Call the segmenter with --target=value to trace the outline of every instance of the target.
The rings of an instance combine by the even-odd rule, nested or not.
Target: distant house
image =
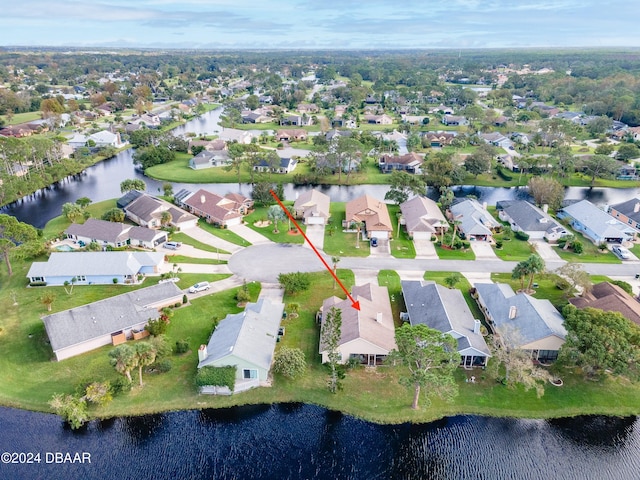
[[[220,151],[227,150],[227,145],[225,141],[221,139],[205,140],[191,139],[189,143],[189,148],[190,152],[193,147],[202,147],[206,150],[211,151]]]
[[[461,126],[468,125],[469,121],[463,116],[459,116],[446,114],[442,117],[441,121],[444,125],[451,126]]]
[[[126,142],[122,142],[121,138],[119,133],[114,133],[104,130],[90,135],[87,139],[88,142],[91,141],[95,142],[95,147],[109,147],[120,148],[124,146]]]
[[[76,241],[82,241],[88,244],[92,242],[96,242],[102,247],[109,246],[115,248],[130,246],[142,247],[152,249],[168,240],[166,231],[150,229],[145,227],[127,225],[119,222],[112,222],[90,218],[83,224],[72,223],[65,231],[67,237]]]
[[[284,141],[288,142],[301,141],[306,141],[308,137],[308,133],[302,129],[295,129],[291,130],[278,130],[276,134],[276,140],[280,142]]]
[[[485,315],[487,321],[496,332],[508,346],[529,351],[532,359],[544,363],[556,360],[560,348],[564,343],[567,334],[562,316],[547,299],[537,299],[525,293],[516,294],[508,284],[489,284],[479,283],[474,285],[478,304]]]
[[[168,212],[172,218],[169,224],[181,230],[187,229],[197,225],[197,218],[193,215],[163,200],[156,198],[144,193],[142,193],[130,201],[126,201],[129,192],[117,202],[121,204],[126,203],[122,208],[127,218],[141,226],[156,229],[162,227],[162,218],[164,212]]]
[[[213,386],[201,387],[201,393],[216,394],[229,394],[236,393],[266,384],[273,357],[278,335],[278,332],[284,309],[284,303],[274,303],[266,299],[261,299],[256,303],[248,303],[244,311],[236,314],[228,314],[216,327],[207,345],[201,345],[198,354],[198,368],[210,367],[236,366],[235,388],[232,393],[227,387]]]
[[[630,226],[638,232],[640,232],[640,198],[636,197],[624,202],[609,206],[609,215]]]
[[[461,365],[465,367],[481,367],[486,366],[490,353],[489,349],[480,331],[481,324],[480,320],[474,318],[461,292],[456,289],[449,289],[435,283],[436,282],[420,281],[402,281],[401,283],[404,300],[411,325],[424,324],[443,333],[449,334],[456,339],[458,346],[457,350],[461,357]]]
[[[523,200],[515,200],[513,201],[500,201],[496,204],[500,220],[505,221],[509,223],[513,231],[522,231],[529,235],[531,239],[539,240],[545,239],[551,242],[555,242],[562,237],[568,235],[569,232],[559,223],[544,211],[530,203]]]
[[[409,173],[417,173],[424,161],[423,157],[414,152],[411,152],[401,156],[391,155],[383,155],[380,157],[378,162],[380,170],[384,173],[389,173],[395,170],[405,171]]]
[[[427,132],[423,134],[429,142],[429,146],[436,148],[440,148],[451,144],[456,137],[455,132]]]
[[[387,288],[368,283],[360,286],[354,286],[351,293],[353,298],[360,303],[360,310],[351,307],[352,303],[350,299],[343,300],[337,297],[333,296],[324,300],[321,312],[321,333],[324,328],[327,315],[331,308],[335,308],[341,312],[341,336],[339,341],[340,363],[345,363],[352,359],[356,359],[359,363],[370,366],[375,366],[383,363],[390,351],[396,349],[394,322]],[[319,349],[324,364],[328,361],[328,353],[325,345],[321,343]]]
[[[290,173],[296,168],[297,164],[297,160],[293,158],[280,158],[279,163],[274,165],[269,162],[265,159],[260,160],[258,164],[253,167],[253,170],[263,172],[268,172],[284,174]]]
[[[194,193],[190,192],[178,192],[176,198],[184,208],[188,209],[193,214],[204,219],[209,223],[226,227],[241,224],[243,217],[253,205],[253,201],[239,194],[228,194],[223,197],[217,194],[201,189]]]
[[[561,219],[568,219],[573,228],[582,233],[594,243],[599,244],[604,242],[609,243],[621,243],[632,240],[636,232],[632,227],[614,218],[587,200],[583,200],[564,207],[557,212],[557,217]]]
[[[304,114],[300,115],[292,114],[284,117],[281,122],[281,125],[305,126],[309,126],[313,124],[313,120],[311,116]]]
[[[31,283],[45,282],[48,286],[62,286],[67,282],[79,285],[104,284],[136,284],[140,282],[138,275],[159,274],[164,262],[164,254],[160,252],[120,251],[118,252],[52,252],[47,262],[33,262],[27,276]]]
[[[376,115],[371,114],[367,115],[364,115],[363,118],[364,121],[369,124],[390,125],[394,123],[393,118],[386,114]]]
[[[330,197],[327,195],[315,189],[313,189],[299,195],[294,204],[294,213],[297,218],[302,218],[305,224],[310,225],[316,224],[325,225],[330,217]]]
[[[262,123],[266,123],[271,121],[272,119],[265,115],[261,113],[253,111],[246,111],[241,114],[242,119],[243,123],[255,123],[253,124]]]
[[[434,107],[430,107],[428,111],[428,112],[432,114],[439,113],[450,115],[452,115],[454,112],[453,108],[441,104],[439,105]]]
[[[369,238],[387,239],[391,237],[392,231],[392,223],[385,203],[374,198],[368,195],[364,195],[346,203],[346,215],[342,225],[346,228],[349,228],[353,222],[364,222],[364,229],[361,233]]]
[[[226,129],[222,130],[219,134],[219,138],[225,141],[230,143],[235,142],[242,144],[250,144],[254,136],[251,132],[242,130],[232,129]]]
[[[580,309],[588,307],[610,312],[618,312],[631,321],[640,326],[640,302],[634,298],[618,286],[607,282],[602,282],[593,286],[590,292],[587,293],[580,297],[569,298],[569,302]]]
[[[296,110],[301,113],[312,114],[318,113],[320,108],[316,105],[311,103],[300,103],[297,108]]]
[[[195,170],[224,166],[228,165],[230,162],[230,157],[227,150],[210,151],[208,150],[204,150],[189,160],[189,167]]]
[[[436,203],[432,200],[423,196],[416,196],[401,204],[400,207],[402,213],[401,224],[405,225],[406,230],[410,238],[418,240],[429,240],[434,235],[439,235],[448,229],[449,225],[445,217]]]
[[[509,149],[515,146],[512,140],[498,132],[492,132],[490,133],[479,133],[480,138],[482,138],[485,142],[489,144],[497,147]]]
[[[159,318],[161,309],[182,301],[183,292],[172,281],[129,292],[103,300],[46,316],[42,318],[56,360],[60,361],[95,349],[105,345],[116,344],[142,332],[149,320]]]
[[[463,238],[473,241],[491,241],[493,233],[501,229],[501,224],[492,216],[489,213],[484,206],[474,199],[464,199],[453,203],[450,208],[450,218],[458,222],[458,230]]]

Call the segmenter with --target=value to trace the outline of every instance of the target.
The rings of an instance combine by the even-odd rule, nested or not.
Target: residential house
[[[254,136],[251,132],[242,130],[223,128],[219,134],[219,138],[227,142],[231,143],[236,142],[242,144],[251,144]]]
[[[67,282],[80,285],[103,284],[136,284],[140,282],[138,275],[159,274],[164,264],[164,254],[160,252],[126,251],[108,252],[52,252],[47,262],[34,262],[27,275],[31,283],[45,282],[48,286],[62,286]]]
[[[346,203],[346,217],[342,225],[346,228],[350,228],[353,222],[364,222],[364,228],[361,235],[370,238],[386,239],[391,237],[393,229],[390,217],[385,203],[366,194]]]
[[[75,151],[79,148],[85,147],[87,146],[88,136],[79,133],[75,133],[73,136],[68,139],[67,140],[67,144],[73,148]]]
[[[401,117],[403,122],[406,123],[413,125],[420,125],[420,126],[424,124],[425,119],[429,119],[429,117],[424,115],[411,115],[403,114]]]
[[[95,349],[105,345],[116,344],[124,340],[145,335],[144,327],[150,320],[159,318],[162,308],[182,302],[183,293],[173,282],[167,282],[129,292],[92,303],[46,316],[42,318],[51,347],[57,362]]]
[[[267,160],[267,159],[262,158],[257,165],[254,165],[253,170],[263,172],[270,172],[274,173],[287,174],[292,172],[296,168],[297,164],[297,159],[293,158],[280,158],[278,163],[274,165]]]
[[[352,136],[352,132],[347,130],[343,130],[331,129],[333,130],[329,130],[326,134],[325,137],[328,142],[332,142],[335,138],[336,140],[340,137],[350,137]]]
[[[445,114],[442,118],[441,122],[445,125],[450,126],[461,126],[468,125],[469,121],[464,116],[460,116]]]
[[[540,240],[545,239],[550,242],[555,242],[570,233],[564,227],[543,210],[524,200],[510,200],[508,201],[499,201],[496,206],[500,220],[505,221],[509,223],[513,231],[524,231],[532,240]]]
[[[96,147],[108,147],[121,148],[126,144],[121,139],[119,133],[113,133],[104,129],[103,131],[98,132],[91,135],[87,138],[87,142],[94,141]]]
[[[241,115],[243,123],[255,123],[253,124],[262,123],[266,123],[271,121],[272,119],[265,115],[259,112],[253,111],[244,111]]]
[[[405,171],[409,173],[418,173],[425,159],[420,155],[414,152],[411,152],[404,155],[396,156],[398,155],[383,155],[380,157],[378,162],[380,170],[384,173],[389,173],[395,170]]]
[[[638,232],[640,232],[640,198],[634,197],[632,199],[610,206],[608,211],[609,215],[630,226]]]
[[[437,132],[427,132],[423,135],[428,139],[430,147],[440,148],[451,144],[456,137],[457,136],[455,132]]]
[[[207,345],[201,345],[198,354],[198,368],[232,366],[236,367],[236,375],[234,391],[230,391],[228,387],[212,386],[201,387],[201,393],[214,394],[229,394],[236,393],[267,384],[268,376],[271,365],[278,336],[280,323],[284,312],[284,304],[279,302],[273,302],[267,299],[261,299],[256,303],[248,303],[243,312],[228,315],[218,324],[210,338]]]
[[[390,125],[394,123],[393,118],[386,114],[377,115],[373,114],[365,115],[364,114],[363,119],[366,123],[371,124],[386,125]]]
[[[341,312],[341,333],[338,348],[340,355],[339,363],[345,363],[353,359],[364,365],[371,366],[381,365],[392,350],[396,349],[394,322],[387,288],[368,283],[367,284],[353,287],[351,294],[354,300],[359,302],[360,310],[352,308],[352,301],[348,298],[344,300],[334,296],[324,300],[321,311],[321,338],[327,316],[333,307]],[[328,361],[328,352],[321,339],[319,349],[324,364]]]
[[[402,281],[401,285],[409,321],[413,325],[423,324],[455,338],[458,346],[457,350],[461,357],[461,365],[465,367],[485,367],[491,354],[480,330],[481,321],[474,318],[461,292],[456,289],[450,289],[429,281],[419,280],[421,281]]]
[[[331,121],[331,128],[346,128],[353,129],[357,128],[357,122],[353,119],[342,117],[334,117]]]
[[[621,243],[633,240],[636,232],[632,227],[614,218],[587,200],[582,200],[566,206],[557,212],[557,217],[561,219],[567,219],[572,227],[576,230],[582,233],[594,243],[599,244],[604,242],[609,243]]]
[[[533,360],[542,363],[548,363],[557,359],[559,349],[564,343],[567,333],[562,315],[556,310],[549,300],[543,299],[537,299],[525,293],[515,293],[508,284],[492,284],[476,283],[475,290],[478,304],[490,325],[508,347],[521,349],[529,352]]]
[[[593,308],[610,312],[617,312],[622,314],[626,318],[640,326],[640,302],[618,286],[607,282],[602,282],[593,286],[591,290],[580,297],[569,298],[569,302],[580,309],[585,308]]]
[[[295,114],[291,114],[285,116],[280,123],[282,125],[305,126],[309,126],[313,124],[313,120],[312,117],[305,114],[299,115]]]
[[[121,204],[127,203],[122,208],[125,213],[126,217],[138,225],[156,229],[162,227],[163,216],[164,212],[168,212],[171,218],[168,224],[182,230],[197,226],[197,218],[188,212],[165,201],[143,193],[130,201],[126,199],[135,196],[128,193],[117,202]]]
[[[146,113],[139,116],[135,116],[127,122],[130,125],[136,125],[142,127],[152,128],[152,129],[160,127],[162,122],[159,115],[148,113]]]
[[[295,217],[303,219],[305,224],[310,225],[317,224],[322,225],[326,225],[330,216],[330,197],[316,189],[312,189],[299,195],[295,201],[293,207]]]
[[[223,197],[217,194],[201,189],[194,193],[188,192],[185,193],[179,192],[176,198],[184,208],[188,209],[193,214],[204,219],[209,223],[225,227],[241,224],[243,217],[253,205],[253,201],[239,194],[228,194]]]
[[[506,125],[508,121],[508,118],[504,116],[501,115],[501,116],[496,117],[493,122],[493,125],[497,127],[501,127]]]
[[[301,129],[292,129],[294,130],[288,129],[290,130],[278,130],[276,134],[276,141],[281,142],[286,141],[284,142],[305,141],[308,139],[308,134],[305,130]]]
[[[449,224],[437,204],[432,200],[423,196],[416,196],[401,204],[400,207],[402,214],[400,223],[405,226],[407,232],[410,238],[418,240],[430,240],[433,235],[440,235],[449,228]]]
[[[513,149],[514,143],[512,140],[498,132],[492,132],[490,133],[478,133],[479,137],[483,139],[487,143],[494,146],[507,149]]]
[[[492,234],[499,231],[502,225],[492,216],[488,212],[485,205],[481,205],[476,199],[461,199],[453,202],[449,210],[449,219],[458,223],[457,229],[462,238],[472,241],[492,241]]]
[[[231,159],[227,150],[216,150],[212,151],[204,150],[189,160],[189,167],[195,170],[205,169],[209,168],[225,166],[229,164]]]
[[[436,114],[440,113],[448,115],[452,115],[454,112],[453,108],[441,104],[439,105],[434,107],[430,107],[428,111],[431,114]]]
[[[90,218],[83,224],[72,223],[65,231],[66,237],[76,241],[82,241],[86,244],[94,242],[98,243],[102,248],[107,246],[115,248],[130,246],[140,247],[152,249],[167,240],[167,233],[164,231],[151,229],[144,227],[128,225],[117,222],[112,222]]]
[[[300,103],[297,108],[296,110],[301,113],[310,114],[315,114],[319,112],[320,110],[318,106],[314,104],[306,103]]]
[[[225,141],[221,139],[208,140],[194,139],[190,139],[189,144],[189,148],[190,152],[193,147],[202,147],[208,151],[219,151],[228,150],[227,145]]]

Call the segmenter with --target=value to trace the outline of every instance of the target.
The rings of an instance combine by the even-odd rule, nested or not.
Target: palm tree
[[[452,250],[455,242],[455,241],[458,225],[461,223],[459,219],[462,215],[459,215],[454,218],[453,218],[452,222],[454,227],[451,242],[451,248]]]
[[[331,260],[332,260],[333,266],[334,280],[333,287],[335,290],[337,284],[335,276],[337,271],[337,266],[341,259],[337,256],[332,256]]]
[[[52,303],[54,302],[56,297],[55,296],[52,292],[45,292],[41,297],[41,302],[47,307],[47,311],[51,311],[52,307]]]
[[[529,279],[527,290],[532,292],[532,287],[535,274],[543,272],[545,268],[545,264],[543,260],[540,256],[536,254],[532,254],[527,260]]]
[[[137,361],[137,365],[139,374],[139,383],[141,387],[143,385],[142,378],[142,371],[143,367],[150,365],[155,361],[157,355],[157,351],[155,347],[151,343],[147,342],[139,342],[135,347],[135,356]]]
[[[131,346],[125,343],[117,346],[116,348],[109,353],[111,363],[115,368],[118,373],[125,375],[130,384],[132,382],[131,375],[131,370],[137,366],[138,359],[136,354],[136,350]]]
[[[444,281],[446,285],[449,289],[453,289],[455,286],[460,280],[460,275],[457,273],[452,273],[451,275],[447,276],[444,280]]]
[[[172,216],[170,212],[168,211],[163,211],[161,215],[161,224],[164,226],[166,226],[170,224],[172,220]]]
[[[351,228],[355,227],[357,235],[356,236],[356,243],[355,248],[360,248],[359,243],[360,235],[363,224],[363,222],[359,221],[352,221],[350,226]]]

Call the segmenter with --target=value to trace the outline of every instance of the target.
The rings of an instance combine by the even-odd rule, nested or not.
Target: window
[[[258,374],[257,370],[253,369],[244,369],[243,372],[243,378],[246,379],[256,379],[258,378]]]
[[[80,276],[76,276],[77,283],[78,282],[85,282],[86,280],[86,276],[82,275],[78,275]]]

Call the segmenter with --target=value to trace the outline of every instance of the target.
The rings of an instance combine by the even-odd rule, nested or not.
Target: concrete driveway
[[[236,252],[242,249],[242,247],[222,239],[208,232],[197,226],[184,230],[183,233],[201,242],[232,253]]]
[[[431,240],[415,239],[413,241],[417,259],[438,259],[435,247]]]
[[[378,247],[371,247],[370,244],[368,245],[371,257],[391,257],[390,248],[390,243],[389,239],[378,239]],[[367,244],[363,242],[363,247],[367,249]]]
[[[324,245],[325,225],[307,225],[306,228],[305,234],[317,249],[322,250]],[[305,240],[304,247],[311,248]]]
[[[263,235],[244,225],[235,225],[227,227],[228,229],[249,242],[254,245],[264,244],[273,242]],[[274,228],[272,227],[265,227],[268,228]]]
[[[542,240],[529,241],[535,247],[536,251],[541,258],[546,262],[564,262],[554,249],[550,244]]]
[[[473,241],[469,243],[477,259],[494,260],[500,260],[496,255],[494,250],[489,242],[479,242]]]

